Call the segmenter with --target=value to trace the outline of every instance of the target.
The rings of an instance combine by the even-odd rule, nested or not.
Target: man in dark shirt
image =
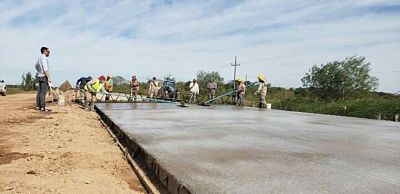
[[[76,93],[76,98],[81,99],[81,100],[84,105],[85,98],[86,100],[85,92],[83,90],[85,86],[88,82],[92,80],[92,77],[90,76],[88,77],[81,77],[81,78],[77,80],[76,85],[76,91],[75,89]]]

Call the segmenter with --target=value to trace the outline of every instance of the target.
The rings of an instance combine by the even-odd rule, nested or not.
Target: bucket
[[[272,104],[268,103],[266,105],[266,109],[271,110]]]
[[[58,105],[63,106],[65,103],[65,97],[61,95],[60,95],[58,99]]]

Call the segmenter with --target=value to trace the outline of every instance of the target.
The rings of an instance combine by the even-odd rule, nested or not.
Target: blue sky
[[[230,65],[236,55],[241,65],[238,69],[238,76],[252,80],[260,73],[265,74],[268,80],[273,86],[294,87],[302,86],[300,80],[313,64],[321,64],[355,55],[364,56],[371,62],[372,74],[379,78],[379,91],[399,92],[400,72],[400,1],[382,0],[334,0],[330,1],[314,0],[293,0],[289,1],[277,0],[262,1],[254,0],[236,0],[186,1],[182,0],[82,1],[64,1],[44,0],[40,1],[0,0],[0,78],[12,83],[20,83],[22,72],[33,71],[33,65],[37,57],[41,46],[48,46],[52,52],[50,57],[51,69],[55,82],[60,83],[65,80],[74,81],[81,76],[106,74],[128,76],[136,73],[141,81],[155,76],[160,77],[170,74],[183,81],[192,79],[199,70],[220,72],[226,80],[232,79],[233,69]]]

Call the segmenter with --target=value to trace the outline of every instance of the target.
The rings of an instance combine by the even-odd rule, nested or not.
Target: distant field
[[[27,91],[22,90],[24,89],[18,88],[7,88],[7,95],[17,94],[22,93],[26,93]]]

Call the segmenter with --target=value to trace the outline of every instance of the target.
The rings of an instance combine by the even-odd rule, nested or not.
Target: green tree
[[[114,85],[122,85],[127,84],[130,82],[123,77],[121,76],[113,76],[112,79],[114,83]]]
[[[336,100],[341,98],[343,99],[349,97],[356,97],[375,90],[378,84],[377,78],[369,75],[370,71],[370,63],[365,61],[365,57],[358,57],[354,56],[341,61],[330,62],[324,65],[318,66],[314,65],[306,75],[301,79],[303,86],[308,88],[311,94],[315,99],[328,100]]]
[[[224,83],[224,78],[219,74],[220,73],[215,71],[207,72],[203,71],[199,71],[196,76],[196,79],[198,82],[200,90],[200,95],[203,100],[207,97],[208,93],[207,84],[209,80],[211,80],[215,81],[218,85],[217,94],[223,94],[221,93],[225,92]]]
[[[34,78],[30,72],[26,72],[28,73],[23,73],[22,76],[21,88],[26,91],[33,90],[34,90],[38,87],[36,87],[37,79],[35,76]]]

